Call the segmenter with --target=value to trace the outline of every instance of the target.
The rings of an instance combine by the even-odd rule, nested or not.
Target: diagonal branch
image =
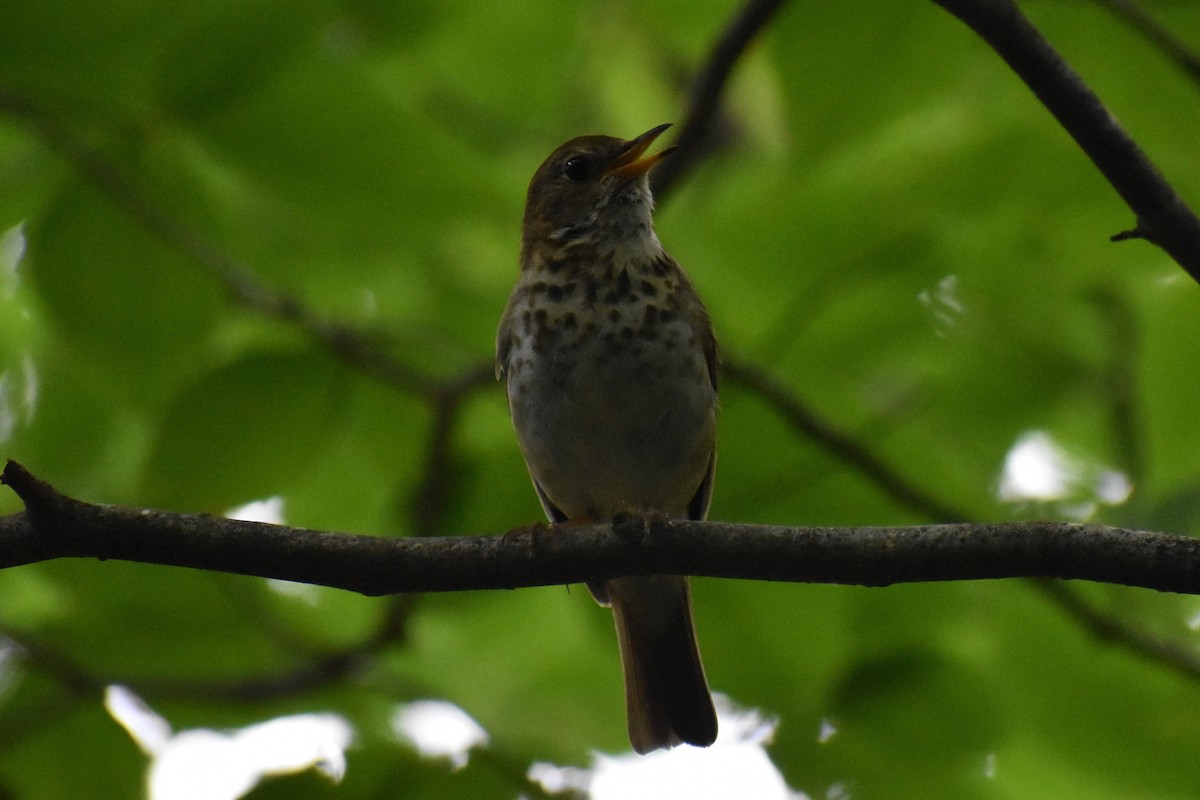
[[[1,476],[26,503],[26,512],[0,518],[0,568],[64,557],[112,559],[212,570],[318,584],[371,595],[421,591],[464,591],[578,583],[638,574],[683,574],[745,579],[885,586],[893,583],[1026,577],[1092,580],[1183,593],[1200,593],[1200,539],[1090,525],[1038,522],[975,525],[965,524],[884,528],[815,528],[676,521],[654,516],[623,515],[612,523],[560,529],[532,528],[500,536],[392,539],[331,533],[197,515],[85,503],[64,496],[11,460]]]
[[[758,395],[798,432],[856,471],[891,500],[917,514],[933,519],[968,521],[972,518],[963,512],[955,511],[931,494],[918,487],[876,455],[866,446],[820,417],[793,392],[766,374],[749,365],[727,359],[722,365],[726,377]],[[1029,584],[1045,599],[1098,639],[1119,645],[1143,658],[1193,678],[1200,677],[1200,654],[1182,642],[1153,635],[1135,621],[1097,607],[1067,584],[1040,577]],[[1115,421],[1122,439],[1132,435],[1128,400],[1117,392],[1113,400]],[[1129,357],[1127,343],[1123,340],[1113,360],[1120,363],[1111,367],[1120,373],[1109,380],[1125,380]],[[1139,451],[1134,441],[1123,442],[1123,451],[1131,459]]]
[[[1088,156],[1137,216],[1137,227],[1113,239],[1145,238],[1166,251],[1194,279],[1200,282],[1200,221],[1077,73],[1063,59],[1011,0],[934,0],[974,30],[1007,62]]]
[[[1149,662],[1166,667],[1182,676],[1194,679],[1200,676],[1200,653],[1180,640],[1155,635],[1144,627],[1132,624],[1121,617],[1100,610],[1067,584],[1046,579],[1037,579],[1031,582],[1040,594],[1097,639],[1117,645]]]
[[[38,138],[147,232],[184,255],[219,284],[236,305],[265,317],[295,325],[319,345],[354,367],[403,390],[426,397],[438,391],[435,378],[389,355],[371,335],[320,315],[289,294],[260,281],[251,270],[198,229],[165,210],[129,174],[46,109],[27,98],[0,86],[0,112],[19,120],[35,132]]]
[[[815,413],[792,392],[766,373],[738,360],[725,358],[721,364],[723,376],[756,394],[771,406],[777,414],[803,436],[852,469],[899,505],[929,519],[943,522],[968,520],[969,516],[952,508],[913,484],[871,452],[862,443],[841,431]]]
[[[759,33],[766,27],[785,0],[749,0],[727,26],[715,44],[705,64],[693,80],[688,102],[675,144],[677,148],[672,157],[662,162],[652,173],[653,190],[656,197],[663,199],[709,153],[720,109],[720,98],[737,62]]]

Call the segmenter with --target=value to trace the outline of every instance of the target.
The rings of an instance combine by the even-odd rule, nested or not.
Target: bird
[[[617,514],[629,510],[679,519],[704,520],[711,502],[716,460],[717,394],[717,345],[708,312],[689,278],[661,244],[654,227],[649,171],[676,148],[647,152],[669,125],[664,123],[630,140],[596,134],[574,138],[554,150],[534,173],[526,195],[518,276],[498,326],[496,376],[503,380],[516,439],[542,507],[553,525],[609,521]],[[717,719],[696,639],[688,577],[671,575],[630,576],[587,584],[597,601],[612,608],[623,669],[629,737],[634,751],[644,753],[685,743],[703,747],[716,741]]]

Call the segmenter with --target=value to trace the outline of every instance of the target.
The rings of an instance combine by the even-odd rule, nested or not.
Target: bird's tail
[[[684,743],[700,746],[712,745],[717,733],[717,720],[697,645],[692,618],[688,578],[677,576],[639,576],[609,581],[604,587],[614,615],[624,672],[629,733],[634,750],[643,753]]]

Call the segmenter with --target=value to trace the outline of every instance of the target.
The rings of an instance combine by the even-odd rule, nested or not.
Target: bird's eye
[[[563,174],[572,181],[581,181],[587,179],[592,174],[592,167],[590,162],[585,156],[573,156],[564,163]]]

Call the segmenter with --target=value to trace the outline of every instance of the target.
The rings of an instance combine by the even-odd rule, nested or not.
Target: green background
[[[686,84],[736,7],[724,2],[396,2],[315,0],[43,2],[7,0],[0,24],[0,231],[22,226],[25,256],[0,270],[0,449],[69,494],[93,501],[211,512],[279,494],[291,524],[381,535],[496,533],[540,518],[496,385],[484,381],[465,395],[442,440],[421,381],[380,380],[314,341],[300,326],[235,301],[208,264],[170,232],[194,230],[241,270],[321,316],[359,329],[415,375],[451,380],[489,368],[497,319],[515,275],[524,187],[536,166],[560,141],[585,132],[630,136],[683,115]],[[1085,485],[1059,502],[1012,504],[995,499],[1005,453],[1025,431],[1045,430],[1092,474],[1103,465],[1128,474],[1134,493],[1091,519],[1190,534],[1200,516],[1200,427],[1196,423],[1200,288],[1146,242],[1109,243],[1134,217],[1032,95],[972,33],[930,2],[788,5],[738,66],[720,129],[722,147],[661,202],[658,233],[706,297],[726,358],[765,372],[961,519],[1067,518],[1094,499]],[[0,629],[20,645],[0,665],[0,797],[136,797],[145,760],[99,704],[102,685],[124,681],[180,727],[241,726],[285,712],[339,710],[359,731],[341,787],[304,775],[267,784],[254,797],[516,797],[529,762],[585,763],[589,750],[627,747],[612,621],[580,590],[547,589],[427,596],[403,604],[317,589],[314,603],[272,591],[264,581],[133,564],[76,561],[25,566],[0,575]],[[699,632],[713,688],[781,719],[772,755],[791,786],[818,798],[839,783],[857,798],[1194,798],[1200,782],[1200,679],[1097,638],[1025,582],[1005,581],[866,589],[697,579],[694,590]],[[754,390],[724,381],[714,519],[824,525],[907,524],[930,519],[788,424]],[[1045,1],[1025,8],[1193,206],[1200,198],[1200,85],[1096,5]],[[458,702],[493,735],[488,753],[459,774],[421,761],[386,732],[394,704],[428,695]],[[1188,622],[1200,600],[1080,584],[1071,589],[1139,630],[1193,644]],[[1192,3],[1155,3],[1153,13],[1200,50],[1200,9]],[[245,701],[224,689],[301,673],[312,678]],[[839,733],[818,744],[823,719]],[[449,444],[431,467],[431,441]],[[5,491],[0,514],[21,510]]]

